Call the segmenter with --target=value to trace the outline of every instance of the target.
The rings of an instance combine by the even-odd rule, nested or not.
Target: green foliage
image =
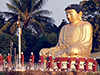
[[[88,75],[97,75],[90,72],[87,72]]]
[[[57,41],[57,34],[52,32],[53,33],[45,33],[42,35],[40,36],[42,37],[35,35],[37,34],[33,34],[31,30],[32,29],[24,28],[22,32],[23,32],[22,35],[22,36],[24,39],[22,40],[27,42],[24,44],[22,44],[26,46],[26,49],[22,52],[24,52],[25,60],[26,61],[28,62],[29,58],[31,54],[31,52],[33,52],[35,56],[35,62],[37,62],[39,57],[39,51],[43,48],[49,48],[56,45]],[[52,29],[56,29],[56,30],[58,29],[54,28]],[[23,46],[22,47],[23,49]]]
[[[29,56],[30,56],[32,51],[32,47],[37,43],[37,37],[36,36],[32,34],[32,31],[26,28],[24,29],[23,30],[23,34],[22,34],[24,39],[22,40],[25,41],[25,44],[24,44],[26,48],[27,49],[24,49],[23,53],[24,51],[25,61],[27,61],[29,60]],[[22,45],[22,47],[23,47],[23,46]]]
[[[16,48],[17,55],[18,53],[18,37],[16,36],[11,36],[7,34],[0,34],[0,52],[5,60],[7,59],[8,53],[10,53],[10,49],[11,49],[10,45],[11,45],[10,41],[14,42],[13,43],[12,48],[12,56],[13,54],[12,59],[13,62],[14,58],[14,48]],[[25,51],[26,49],[26,44],[25,46],[26,43],[26,39],[25,41],[24,37],[22,37],[22,51]]]
[[[44,34],[48,42],[53,46],[55,46],[57,43],[57,34],[53,33],[49,34],[46,33]]]
[[[10,50],[10,39],[11,39],[9,35],[1,34],[0,37],[0,53],[5,57],[6,57]],[[5,54],[6,54],[6,55],[5,56]]]
[[[8,53],[10,53],[10,41],[14,42],[13,43],[12,54],[12,60],[14,60],[14,48],[16,48],[16,52],[18,55],[18,36],[12,34],[15,34],[18,27],[17,23],[18,19],[18,14],[20,15],[20,19],[22,27],[21,44],[21,51],[25,52],[24,53],[25,58],[25,62],[28,61],[30,56],[31,52],[34,52],[35,57],[35,61],[37,61],[39,57],[39,51],[43,48],[48,48],[52,47],[56,45],[57,41],[58,38],[57,38],[59,31],[58,27],[52,23],[54,23],[54,20],[50,17],[49,17],[45,15],[50,15],[51,13],[51,11],[46,10],[42,10],[43,5],[48,1],[46,0],[38,0],[40,1],[36,0],[10,0],[10,5],[8,2],[7,5],[8,9],[12,10],[10,11],[12,12],[2,12],[4,17],[5,16],[8,19],[6,23],[6,24],[1,25],[0,28],[0,53],[1,51],[3,56],[6,60],[7,54]],[[1,20],[2,16],[1,16],[0,21],[1,23]],[[11,35],[8,35],[9,34]]]
[[[45,33],[43,36],[38,39],[36,43],[33,47],[32,50],[34,52],[35,58],[36,63],[37,62],[39,57],[39,51],[43,48],[49,48],[55,46],[57,43],[57,35],[54,33],[50,33],[52,34]]]
[[[21,42],[22,40],[21,45],[21,51],[23,51],[25,58],[25,62],[28,62],[29,58],[31,54],[31,52],[34,52],[35,58],[35,62],[37,62],[39,57],[39,51],[43,48],[49,48],[55,46],[58,40],[57,39],[57,34],[56,33],[52,33],[48,34],[49,33],[44,33],[44,35],[43,35],[40,37],[39,37],[36,35],[32,34],[32,31],[27,28],[25,28],[24,30],[23,28],[23,33],[21,37]],[[0,37],[0,52],[3,56],[6,61],[7,55],[9,52],[10,54],[10,41],[14,42],[13,43],[13,45],[12,48],[13,46],[12,51],[12,61],[14,61],[14,48],[16,48],[16,54],[18,54],[18,36],[12,36],[5,34],[1,34]]]
[[[92,52],[99,51],[100,51],[100,3],[99,5],[100,1],[100,0],[87,0],[89,1],[83,0],[85,1],[80,2],[80,4],[83,9],[83,20],[87,20],[88,21],[92,24],[93,28],[93,47],[92,50],[93,48]]]
[[[63,26],[68,24],[65,19],[62,19],[62,21],[58,28],[59,30],[60,31]]]

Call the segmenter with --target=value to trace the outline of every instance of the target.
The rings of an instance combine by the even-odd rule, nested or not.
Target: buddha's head
[[[81,7],[77,4],[72,4],[67,7],[65,9],[67,17],[67,18],[71,24],[72,23],[73,23],[77,21],[81,20],[82,15],[82,11],[83,11]]]

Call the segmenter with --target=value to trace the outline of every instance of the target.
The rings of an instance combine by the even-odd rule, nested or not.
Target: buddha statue
[[[65,8],[66,15],[69,22],[69,24],[65,25],[61,28],[61,30],[59,34],[59,37],[57,45],[54,47],[48,48],[44,48],[40,50],[40,53],[45,57],[49,56],[49,53],[53,54],[51,55],[55,57],[59,57],[59,53],[61,56],[62,57],[68,57],[66,56],[75,57],[89,57],[91,52],[92,46],[92,26],[89,22],[85,21],[82,20],[82,13],[83,15],[82,11],[83,11],[81,7],[77,4],[73,4],[69,5],[69,6]]]

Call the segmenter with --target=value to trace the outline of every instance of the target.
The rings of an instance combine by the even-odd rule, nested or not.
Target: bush
[[[88,75],[96,75],[90,72],[87,72]]]

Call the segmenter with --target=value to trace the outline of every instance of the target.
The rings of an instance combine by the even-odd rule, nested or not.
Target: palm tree
[[[4,19],[2,13],[0,13],[0,28],[2,28],[5,23],[5,17]]]
[[[23,28],[27,27],[32,29],[34,33],[38,34],[39,36],[42,32],[43,33],[47,30],[49,29],[45,26],[49,23],[49,24],[53,24],[54,22],[54,20],[50,17],[45,16],[48,15],[49,15],[53,12],[46,10],[44,10],[42,9],[43,5],[48,1],[46,0],[10,0],[11,4],[7,3],[6,2],[8,9],[12,10],[9,12],[2,12],[4,13],[4,17],[5,15],[8,19],[5,25],[0,29],[0,33],[4,32],[2,31],[10,30],[6,33],[13,34],[16,32],[18,25],[17,27],[18,15],[20,15],[20,18],[22,25],[21,27]]]

